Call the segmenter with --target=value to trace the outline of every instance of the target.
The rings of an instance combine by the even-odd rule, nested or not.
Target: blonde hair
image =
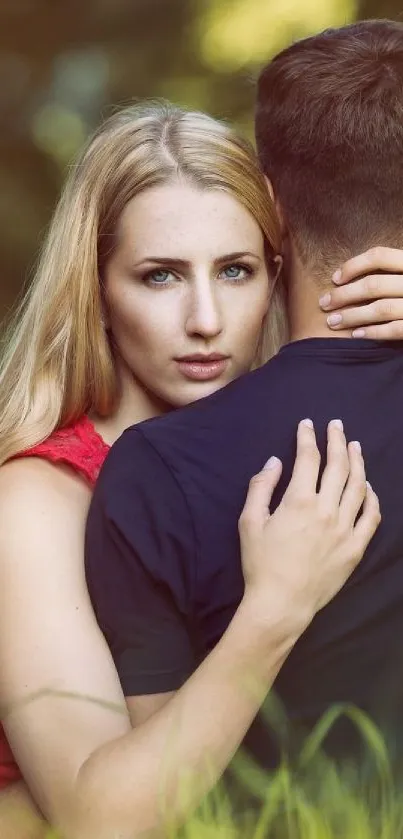
[[[121,110],[110,117],[95,133],[71,170],[52,220],[34,279],[5,336],[5,348],[0,367],[0,463],[45,439],[57,428],[70,423],[90,410],[104,417],[113,412],[118,396],[118,387],[109,340],[102,323],[102,271],[114,247],[114,236],[121,213],[129,201],[143,190],[183,177],[203,189],[221,189],[231,194],[248,209],[260,225],[266,239],[268,259],[280,250],[280,233],[276,215],[251,145],[228,126],[202,113],[186,111],[168,104],[145,103]],[[284,320],[281,293],[275,291],[260,345],[258,363],[265,360],[279,347]]]

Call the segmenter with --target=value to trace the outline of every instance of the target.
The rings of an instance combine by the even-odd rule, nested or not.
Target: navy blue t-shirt
[[[223,635],[243,596],[243,581],[237,525],[251,475],[257,472],[271,454],[283,460],[283,475],[273,504],[277,504],[289,481],[295,457],[296,427],[305,416],[313,419],[321,452],[325,452],[327,421],[342,418],[347,438],[361,440],[368,478],[381,500],[382,522],[360,565],[334,600],[319,613],[291,653],[275,683],[276,692],[294,726],[308,728],[334,703],[347,701],[371,712],[387,698],[391,708],[400,706],[402,674],[400,646],[403,635],[403,344],[331,338],[303,340],[286,345],[272,361],[203,401],[127,430],[111,450],[96,486],[88,521],[86,545],[87,582],[98,620],[112,652],[126,696],[177,690]],[[269,743],[252,732],[248,740],[260,758],[270,766],[276,759]]]

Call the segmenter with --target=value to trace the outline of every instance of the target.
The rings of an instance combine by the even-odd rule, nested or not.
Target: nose
[[[221,310],[218,290],[214,283],[208,279],[205,278],[192,284],[186,325],[186,331],[189,336],[200,336],[206,339],[213,338],[220,334],[223,327]]]

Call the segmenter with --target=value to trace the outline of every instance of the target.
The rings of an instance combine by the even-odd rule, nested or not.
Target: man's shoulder
[[[161,417],[154,418],[139,424],[136,428],[149,443],[158,446],[159,442],[184,433],[192,434],[203,429],[221,426],[230,415],[234,421],[238,418],[241,422],[241,416],[245,411],[252,415],[259,402],[264,399],[278,377],[278,355],[261,367],[251,372],[247,373],[211,395],[189,405],[171,412]]]
[[[230,456],[229,451],[239,444],[239,439],[253,433],[254,424],[257,417],[270,415],[274,418],[272,407],[279,381],[283,387],[282,367],[280,356],[276,356],[260,368],[241,377],[215,393],[188,406],[129,427],[112,447],[101,472],[96,489],[96,496],[106,488],[109,499],[116,494],[121,494],[125,486],[132,494],[140,485],[143,492],[145,485],[155,487],[155,491],[166,494],[169,489],[174,497],[182,490],[183,475],[189,475],[197,463],[208,460],[211,466],[216,457]]]
[[[111,509],[120,504],[126,506],[126,499],[135,497],[138,491],[157,500],[158,496],[174,499],[181,493],[176,481],[157,446],[151,442],[138,426],[131,426],[123,432],[121,436],[112,446],[103,465],[94,490],[93,501],[102,498],[103,504]]]

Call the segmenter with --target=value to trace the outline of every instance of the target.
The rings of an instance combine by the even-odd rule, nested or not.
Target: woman
[[[281,470],[275,459],[251,486],[241,529],[246,589],[242,604],[222,641],[170,703],[146,721],[138,701],[133,715],[126,710],[113,664],[90,607],[83,577],[83,535],[92,486],[107,450],[128,425],[210,394],[267,357],[280,343],[281,294],[277,282],[281,242],[275,213],[251,148],[229,129],[206,116],[158,106],[144,106],[117,113],[95,135],[70,175],[53,220],[38,271],[10,338],[0,377],[0,550],[0,643],[1,692],[7,736],[41,811],[69,837],[132,835],[160,826],[160,757],[179,713],[183,746],[169,779],[173,817],[184,815],[175,794],[181,764],[203,777],[197,797],[214,781],[203,772],[205,751],[225,769],[289,651],[317,610],[334,595],[362,554],[380,518],[376,496],[365,484],[363,463],[358,446],[347,446],[339,423],[330,424],[327,481],[340,484],[340,467],[346,491],[334,497],[334,528],[322,526],[321,493],[311,492],[309,540],[298,538],[299,492],[307,477],[302,465],[318,460],[313,430],[308,422],[299,428],[296,469],[283,506],[268,520],[267,505]],[[214,335],[222,335],[230,365],[213,358],[204,368],[196,357],[182,357],[181,346],[206,346]],[[261,686],[259,692],[239,697],[233,691],[234,673],[247,667]],[[297,610],[292,602],[292,567],[306,567],[304,594]],[[289,588],[276,598],[276,556],[290,563]],[[201,732],[197,724],[203,700],[219,696]],[[174,351],[192,376],[171,372]],[[348,529],[340,529],[339,511],[347,502],[350,516]],[[363,503],[360,550],[357,554],[356,515]],[[138,257],[145,238],[150,246],[166,249]],[[1,830],[11,836],[13,813]],[[25,834],[33,836],[39,823],[29,822]],[[18,699],[42,693],[35,701],[18,703]],[[72,694],[99,700],[73,701]],[[197,223],[187,223],[197,206]],[[122,820],[122,795],[128,809]],[[103,803],[101,821],[95,810]],[[228,721],[223,738],[223,713]]]

